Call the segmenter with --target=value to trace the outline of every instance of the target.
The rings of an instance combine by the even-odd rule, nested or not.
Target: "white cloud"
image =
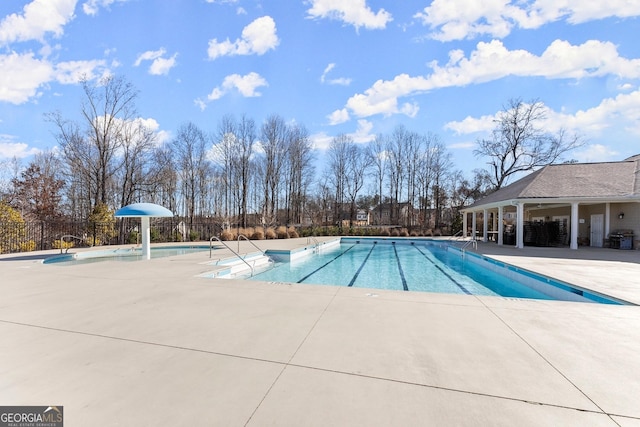
[[[100,60],[86,61],[70,61],[54,64],[44,59],[35,58],[33,53],[20,54],[12,53],[8,55],[0,55],[0,68],[2,72],[0,76],[0,101],[16,104],[23,104],[32,98],[40,96],[39,89],[52,81],[56,81],[62,84],[74,84],[78,82],[80,77],[84,75],[91,79],[96,77],[96,73],[105,73],[105,62]]]
[[[261,55],[274,48],[279,45],[279,39],[276,33],[276,26],[274,20],[269,16],[263,16],[255,20],[244,28],[240,38],[232,42],[227,38],[225,41],[219,42],[215,39],[209,40],[208,53],[209,58],[213,60],[221,56],[246,55],[250,55],[254,54]]]
[[[619,155],[620,153],[612,149],[601,144],[592,144],[584,147],[583,149],[577,150],[571,153],[571,157],[574,158],[580,162],[598,162],[620,160]]]
[[[346,86],[350,85],[352,79],[343,77],[331,79],[327,79],[326,77],[329,72],[335,68],[336,63],[330,63],[325,69],[322,74],[320,80],[322,83],[326,83],[332,85],[339,85]]]
[[[41,60],[34,58],[32,53],[21,55],[13,53],[8,55],[0,55],[0,67],[3,71],[0,74],[0,101],[3,101],[15,104],[22,104],[38,94],[37,92],[40,87],[53,79],[53,66],[47,61]]]
[[[624,0],[596,1],[572,0],[541,0],[533,1],[485,0],[481,1],[467,0],[436,0],[413,16],[432,29],[431,37],[438,40],[447,41],[465,39],[485,35],[502,38],[507,36],[513,28],[535,29],[547,23],[565,19],[571,24],[575,24],[612,17],[624,18],[640,16],[640,2]]]
[[[620,91],[626,91],[633,90],[634,88],[634,86],[632,84],[628,83],[623,83],[625,84],[621,84],[616,88]]]
[[[410,76],[402,73],[391,80],[379,80],[363,93],[352,96],[346,103],[346,108],[356,116],[367,117],[377,114],[391,115],[401,113],[415,116],[417,105],[411,103],[398,107],[398,98],[446,87],[457,87],[487,82],[510,76],[529,77],[533,76],[551,79],[566,78],[576,79],[592,77],[599,77],[612,74],[624,78],[640,78],[640,59],[627,59],[619,56],[616,46],[611,43],[591,40],[579,45],[572,45],[565,41],[555,40],[539,57],[525,50],[508,50],[501,41],[494,40],[488,43],[484,42],[478,43],[475,50],[466,57],[461,50],[450,50],[448,63],[441,66],[435,61],[430,64],[433,72],[426,76]]]
[[[333,137],[323,132],[320,132],[309,136],[311,141],[314,149],[319,150],[327,150],[330,146]]]
[[[362,120],[358,120],[356,131],[350,133],[346,133],[346,136],[351,137],[355,143],[367,143],[375,139],[376,135],[371,133],[373,127],[373,123],[369,121],[360,119]],[[321,150],[325,150],[329,148],[334,137],[329,135],[324,132],[320,132],[310,136],[314,149]]]
[[[111,5],[118,2],[126,2],[130,0],[87,0],[83,5],[83,10],[85,14],[93,16],[98,13],[100,8],[107,8]]]
[[[475,148],[476,148],[477,144],[475,141],[468,141],[464,142],[461,142],[449,144],[446,146],[451,149],[471,150]]]
[[[166,75],[176,64],[177,53],[168,59],[163,57],[166,53],[166,49],[162,48],[155,51],[147,51],[139,55],[138,56],[134,64],[136,67],[140,65],[142,61],[152,61],[148,71],[152,75]]]
[[[373,123],[363,119],[358,120],[358,125],[356,131],[347,135],[352,137],[353,141],[357,143],[366,143],[371,141],[375,139],[375,135],[370,132],[373,128]]]
[[[55,64],[54,68],[56,81],[62,84],[75,84],[79,82],[81,78],[85,77],[90,80],[103,76],[109,73],[109,71],[106,67],[105,61],[101,60],[87,60],[85,61],[68,61]]]
[[[342,21],[347,24],[352,25],[358,30],[361,26],[367,29],[384,29],[387,23],[392,21],[392,15],[388,12],[382,9],[374,13],[366,4],[366,0],[352,0],[348,1],[340,0],[310,0],[308,3],[312,6],[307,12],[310,18],[327,18]]]
[[[330,125],[335,125],[346,122],[351,119],[348,111],[346,108],[342,108],[344,109],[337,110],[327,116]]]
[[[213,89],[211,93],[207,97],[207,101],[214,101],[221,98],[231,91],[236,90],[244,97],[258,97],[262,94],[256,90],[259,88],[268,85],[267,81],[257,73],[252,72],[243,76],[238,74],[234,74],[226,76],[221,85]],[[206,107],[206,102],[199,98],[193,101],[203,111]]]
[[[611,135],[617,132],[625,134],[634,134],[640,136],[640,90],[627,94],[620,94],[613,98],[607,98],[603,100],[596,106],[571,113],[559,112],[544,106],[545,120],[540,123],[541,127],[551,132],[556,132],[563,129],[570,135],[576,134],[588,141],[591,138],[601,138],[605,132]],[[490,115],[486,115],[479,118],[467,117],[463,120],[458,122],[450,122],[446,124],[445,128],[452,130],[458,134],[484,133],[488,134],[495,128],[495,121],[499,118],[500,112]],[[600,150],[597,145],[591,145],[574,155],[581,161],[591,161],[595,159],[592,155]],[[612,159],[618,153],[611,151],[600,159]]]
[[[457,134],[467,134],[479,132],[487,133],[492,131],[495,126],[496,115],[485,115],[478,118],[468,116],[461,121],[453,121],[445,124],[444,128],[454,131]]]
[[[4,45],[12,43],[33,40],[42,40],[47,33],[51,33],[58,37],[62,35],[64,26],[74,18],[74,11],[77,0],[35,0],[24,6],[21,14],[14,13],[7,16],[0,22],[0,45]]]
[[[6,141],[8,140],[0,140],[0,159],[25,158],[38,153],[42,151],[36,148],[31,148],[25,143]],[[5,139],[8,137],[5,135],[0,135],[0,138]]]

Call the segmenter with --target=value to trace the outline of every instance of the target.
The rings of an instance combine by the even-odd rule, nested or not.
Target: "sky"
[[[561,129],[580,136],[585,145],[570,153],[569,158],[583,162],[616,161],[640,153],[640,0],[517,0],[194,0],[186,1],[130,0],[1,0],[0,5],[0,161],[17,157],[24,162],[39,151],[56,149],[55,128],[44,116],[57,110],[63,117],[79,122],[83,92],[78,82],[82,75],[95,81],[108,74],[122,75],[140,91],[136,103],[139,118],[157,133],[159,142],[172,140],[180,126],[191,121],[206,132],[215,133],[223,115],[245,115],[259,124],[275,113],[288,122],[306,126],[320,162],[333,136],[346,133],[362,145],[402,124],[413,132],[437,134],[450,152],[454,166],[470,176],[473,169],[485,167],[487,160],[473,156],[477,140],[489,136],[497,115],[511,98],[542,101],[547,116],[543,126],[552,133]]]

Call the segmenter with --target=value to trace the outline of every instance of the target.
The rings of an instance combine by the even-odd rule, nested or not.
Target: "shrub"
[[[246,228],[239,228],[238,231],[238,235],[242,235],[250,239],[251,239],[254,233],[255,233],[255,229],[252,227],[248,227]]]
[[[268,228],[265,233],[266,240],[267,239],[276,239],[277,236],[275,231],[271,228]]]
[[[151,227],[149,233],[150,238],[149,236],[151,242],[159,242],[161,238],[160,233],[160,232],[158,229]]]
[[[300,236],[294,227],[289,227],[288,231],[287,229],[289,239],[290,238],[297,238]]]
[[[130,231],[127,238],[127,243],[130,244],[138,244],[138,237],[139,235],[137,231],[135,230]]]
[[[3,202],[0,202],[0,224],[3,224],[0,228],[0,241],[2,244],[1,253],[8,252],[12,252],[20,250],[20,245],[19,243],[25,236],[24,220],[18,211],[12,208],[7,204]]]
[[[438,228],[436,228],[433,233],[435,237],[436,236],[442,236],[442,233],[440,229]]]
[[[99,246],[101,245],[101,241],[100,237],[96,236],[86,236],[83,240],[85,245],[90,246]]]
[[[230,241],[235,240],[235,237],[233,232],[229,229],[225,230],[223,230],[220,235],[220,240],[225,241]]]
[[[398,229],[395,228],[390,231],[390,236],[393,237],[399,237],[400,233],[399,233]]]
[[[409,235],[408,230],[406,228],[402,228],[399,232],[399,235],[402,237],[408,237]]]
[[[199,234],[197,231],[191,230],[189,233],[189,239],[191,242],[199,240]]]
[[[265,238],[264,233],[262,230],[258,229],[256,229],[252,234],[250,237],[251,239],[256,240],[262,240]]]
[[[282,239],[290,237],[289,236],[286,227],[282,226],[279,226],[276,230],[276,234],[278,239]]]
[[[36,242],[32,240],[28,240],[30,241],[20,243],[20,251],[23,252],[27,252],[34,251],[36,248]]]
[[[381,229],[380,232],[380,236],[390,236],[390,234],[389,229],[388,229],[384,228],[386,229]]]
[[[412,230],[410,233],[411,238],[412,237],[416,237],[420,235],[419,234],[416,230]]]
[[[63,241],[59,239],[57,239],[53,241],[52,246],[53,249],[68,249],[74,247],[74,242],[72,241]]]
[[[96,246],[99,245],[98,241],[100,240],[109,241],[112,237],[116,236],[114,211],[112,211],[105,203],[98,203],[94,208],[91,214],[89,215],[88,220],[93,232],[96,234]],[[92,242],[88,244],[93,244],[93,240]]]

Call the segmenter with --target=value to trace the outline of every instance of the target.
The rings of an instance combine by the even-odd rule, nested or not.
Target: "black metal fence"
[[[0,253],[28,252],[37,250],[60,249],[71,247],[81,247],[126,244],[137,244],[140,240],[140,220],[131,218],[118,219],[115,223],[100,223],[84,221],[79,222],[61,221],[33,222],[0,222]],[[151,219],[150,226],[150,237],[152,242],[208,241],[211,237],[219,235],[222,228],[218,223],[209,222],[188,223],[176,218]]]

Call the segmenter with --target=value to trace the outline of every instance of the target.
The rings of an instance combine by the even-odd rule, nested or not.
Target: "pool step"
[[[255,253],[253,254],[247,254],[241,258],[235,257],[231,257],[212,261],[205,263],[205,264],[215,267],[211,270],[198,276],[210,278],[232,278],[251,273],[251,269],[255,270],[261,270],[269,266],[273,262],[270,257],[260,253]]]

